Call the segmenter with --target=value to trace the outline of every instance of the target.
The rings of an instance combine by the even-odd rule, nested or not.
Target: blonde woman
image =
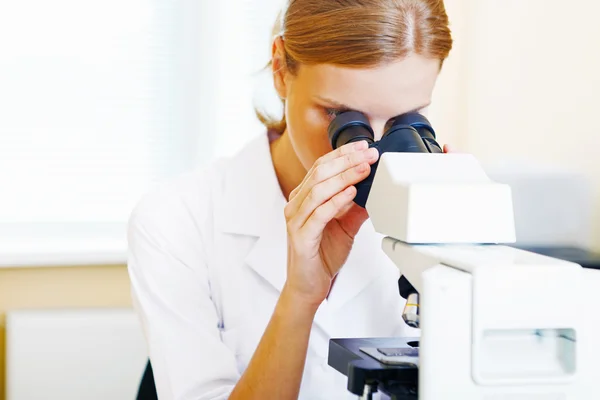
[[[354,203],[355,184],[365,178],[379,155],[363,142],[353,143],[332,151],[326,128],[336,115],[350,109],[366,114],[378,140],[387,121],[395,116],[425,109],[430,103],[438,74],[453,45],[443,0],[291,0],[283,12],[273,41],[271,66],[274,83],[285,109],[283,121],[264,120],[266,130],[234,157],[220,160],[202,171],[188,174],[146,195],[132,213],[129,230],[130,250],[129,266],[134,302],[144,326],[159,399],[339,399],[352,397],[346,388],[346,378],[327,365],[328,340],[332,337],[359,337],[417,335],[401,319],[403,301],[397,290],[398,270],[380,250],[381,236],[374,232],[366,211]]]

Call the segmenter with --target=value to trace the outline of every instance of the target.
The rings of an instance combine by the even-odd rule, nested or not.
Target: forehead
[[[311,96],[329,99],[374,116],[393,116],[422,106],[430,102],[432,93],[439,70],[439,60],[413,55],[399,61],[370,68],[351,68],[326,64],[312,65],[304,65],[299,69],[297,78],[308,91]]]

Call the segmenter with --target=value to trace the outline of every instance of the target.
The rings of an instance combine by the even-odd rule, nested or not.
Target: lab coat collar
[[[246,258],[244,262],[280,293],[286,281],[287,269],[287,229],[283,210],[286,202],[280,188],[272,162],[268,136],[261,135],[244,148],[232,161],[223,182],[224,186],[223,204],[225,212],[221,219],[221,230],[225,233],[258,237]],[[390,261],[385,259],[381,247],[382,236],[375,232],[369,219],[367,220],[356,237],[355,243],[346,263],[338,275],[328,299],[323,302],[315,317],[315,323],[331,335],[331,318],[333,312],[340,309],[361,292],[383,273],[385,266]]]
[[[272,161],[270,150],[268,134],[261,134],[250,142],[232,159],[224,173],[223,186],[222,208],[224,212],[220,219],[219,227],[222,232],[227,233],[260,237],[266,232],[277,231],[280,223],[284,223],[283,208],[285,204],[285,199],[281,191]]]
[[[286,224],[284,214],[286,201],[280,188],[271,157],[268,134],[263,133],[246,145],[229,163],[223,181],[222,211],[220,215],[220,230],[224,233],[258,238],[245,258],[245,263],[280,293],[286,280],[287,250]]]

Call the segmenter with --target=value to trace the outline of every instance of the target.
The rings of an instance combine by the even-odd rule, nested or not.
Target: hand
[[[378,160],[378,153],[376,149],[369,149],[365,140],[342,146],[318,159],[307,173],[302,183],[291,192],[289,201],[285,208],[288,239],[288,255],[287,278],[285,289],[316,309],[327,296],[334,278],[346,261],[357,233],[368,216],[367,211],[353,202],[356,192],[354,185],[367,177],[370,172],[370,166]]]
[[[443,147],[443,152],[446,153],[458,153],[451,145],[445,144]]]

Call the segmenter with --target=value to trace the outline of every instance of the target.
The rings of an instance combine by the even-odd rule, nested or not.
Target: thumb
[[[458,150],[454,146],[448,144],[445,144],[443,147],[443,152],[446,153],[465,153]]]
[[[347,212],[338,220],[341,226],[348,235],[352,238],[354,238],[360,229],[363,223],[368,219],[368,215],[367,211],[363,208],[354,203],[353,203]]]

